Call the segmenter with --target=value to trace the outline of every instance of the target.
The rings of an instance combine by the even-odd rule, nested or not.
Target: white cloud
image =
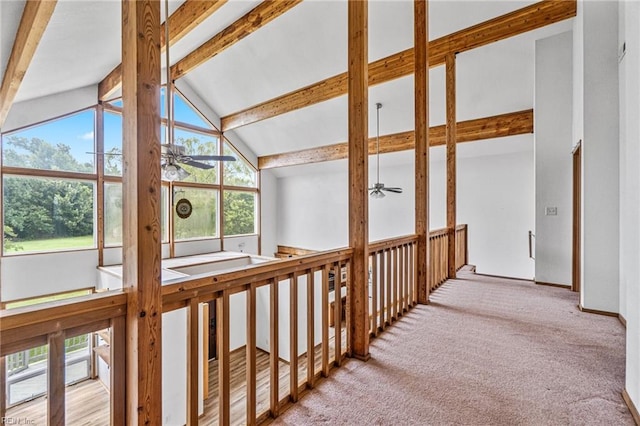
[[[90,132],[88,132],[79,136],[80,139],[85,140],[93,140],[94,138],[94,132],[92,131]]]

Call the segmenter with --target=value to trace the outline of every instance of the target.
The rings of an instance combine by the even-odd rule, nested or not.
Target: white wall
[[[77,251],[9,256],[0,257],[0,268],[1,300],[5,302],[13,300],[22,299],[92,287],[96,286],[97,278],[98,250],[81,250]]]
[[[588,1],[578,3],[578,13],[574,30],[574,104],[575,110],[574,141],[583,140],[582,249],[582,279],[581,306],[590,309],[617,313],[619,309],[619,159],[618,64],[617,55],[618,33],[618,4],[614,1]]]
[[[476,264],[478,272],[523,278],[533,279],[533,262],[528,257],[527,234],[534,224],[534,188],[532,135],[458,145],[458,223],[469,223],[469,243],[470,263]],[[296,173],[286,172],[278,179],[277,196],[278,201],[277,240],[278,244],[321,250],[346,246],[348,242],[348,200],[346,162],[339,164],[324,163],[297,168]],[[414,233],[414,188],[413,151],[404,157],[396,157],[399,162],[404,160],[403,164],[391,164],[386,154],[381,157],[381,181],[388,186],[401,186],[405,191],[400,195],[390,194],[380,200],[370,200],[370,240],[375,240]],[[436,229],[445,226],[445,167],[442,150],[433,148],[431,152],[430,181],[430,229]],[[514,152],[495,156],[493,147],[501,144],[508,148],[511,144],[519,148]],[[375,170],[370,170],[370,179],[374,176]]]
[[[260,223],[261,241],[260,254],[268,256],[272,256],[277,250],[277,221],[278,213],[277,179],[271,170],[261,170],[260,175],[261,196],[260,203]]]
[[[36,99],[15,103],[10,110],[4,125],[1,130],[4,133],[22,127],[30,125],[93,106],[97,103],[97,84],[94,85],[72,90],[54,94]]]
[[[640,263],[638,259],[640,255],[640,174],[638,166],[640,162],[640,88],[639,80],[640,66],[640,2],[620,2],[621,29],[619,46],[626,42],[626,53],[620,62],[620,128],[621,132],[620,159],[620,312],[627,321],[626,368],[626,380],[625,387],[636,408],[640,408]]]
[[[571,285],[572,257],[572,104],[572,50],[573,36],[571,31],[536,41],[535,92],[535,118],[534,122],[535,152],[536,223],[535,228],[535,279],[539,282],[566,285]],[[556,209],[557,215],[546,214],[549,207]]]

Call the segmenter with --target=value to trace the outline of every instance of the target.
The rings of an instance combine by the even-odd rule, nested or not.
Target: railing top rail
[[[31,306],[0,311],[0,357],[8,354],[47,343],[47,336],[52,333],[65,332],[69,336],[86,333],[108,327],[111,319],[126,315],[127,307],[127,295],[121,290],[106,292],[83,296],[76,298],[45,303]]]
[[[418,235],[414,234],[399,237],[395,237],[387,239],[370,242],[368,248],[370,254],[383,250],[401,245],[410,244],[418,241]]]
[[[446,228],[441,228],[443,229],[434,230],[430,231],[429,236],[431,238],[449,234],[448,233],[448,229]]]
[[[52,322],[81,314],[93,312],[106,308],[122,307],[123,311],[123,315],[126,310],[127,298],[126,294],[121,290],[114,290],[104,292],[91,294],[67,299],[54,301],[12,309],[5,309],[0,311],[0,334],[27,324],[32,325],[37,323]]]
[[[466,224],[460,224],[456,226],[456,230],[459,231],[457,230],[462,230],[467,229],[468,225]]]
[[[182,278],[177,278],[166,282],[162,289],[163,299],[163,306],[173,306],[177,303],[196,297],[201,297],[214,294],[219,291],[228,290],[232,291],[237,287],[241,287],[248,284],[265,282],[267,280],[279,277],[287,277],[295,273],[303,273],[308,270],[320,267],[329,263],[342,262],[350,259],[354,251],[350,247],[333,250],[263,263],[235,268],[224,273],[216,275],[212,275],[205,273]]]

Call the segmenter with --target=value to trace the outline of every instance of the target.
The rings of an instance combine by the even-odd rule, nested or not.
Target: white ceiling
[[[337,0],[306,0],[207,62],[186,76],[185,80],[220,117],[346,71],[347,65],[347,19],[346,2]],[[18,102],[97,83],[120,62],[120,0],[85,1],[59,0],[58,4],[16,98]],[[457,110],[458,121],[532,108],[534,88],[534,45],[536,39],[572,29],[569,21],[458,55]],[[257,156],[343,142],[347,139],[347,98],[343,96],[332,100],[237,129],[237,133]],[[369,57],[372,61],[411,47],[413,43],[413,2],[408,0],[372,0],[369,6]],[[430,38],[433,39],[533,3],[529,1],[450,1],[430,1]],[[370,88],[370,134],[375,135],[375,102],[383,103],[380,128],[382,134],[411,130],[413,126],[413,77],[409,76]],[[173,64],[257,5],[257,0],[231,0],[170,49]],[[24,4],[24,0],[1,0],[0,5],[0,69],[3,74]],[[430,72],[430,120],[432,125],[444,124],[444,67],[437,67]],[[170,13],[182,2],[172,0],[169,5]]]

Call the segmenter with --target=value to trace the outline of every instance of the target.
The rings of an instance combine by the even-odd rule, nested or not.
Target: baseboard
[[[619,320],[626,329],[627,323],[627,322],[625,318],[622,314],[619,314],[618,317]]]
[[[476,271],[476,275],[481,276],[492,278],[505,279],[519,281],[527,282],[530,283],[534,282],[533,280],[529,279],[521,278],[517,278],[513,277],[496,275],[491,274],[477,273]]]
[[[571,289],[571,285],[562,284],[545,282],[538,281],[534,281],[536,285],[548,286],[566,289]]]
[[[636,424],[636,425],[640,426],[640,413],[629,396],[626,390],[626,389],[622,391],[622,396],[629,409]]]
[[[586,308],[585,308],[580,304],[579,303],[578,307],[581,312],[589,313],[594,314],[607,316],[614,317],[619,317],[619,314],[617,313],[605,311],[597,310]]]

